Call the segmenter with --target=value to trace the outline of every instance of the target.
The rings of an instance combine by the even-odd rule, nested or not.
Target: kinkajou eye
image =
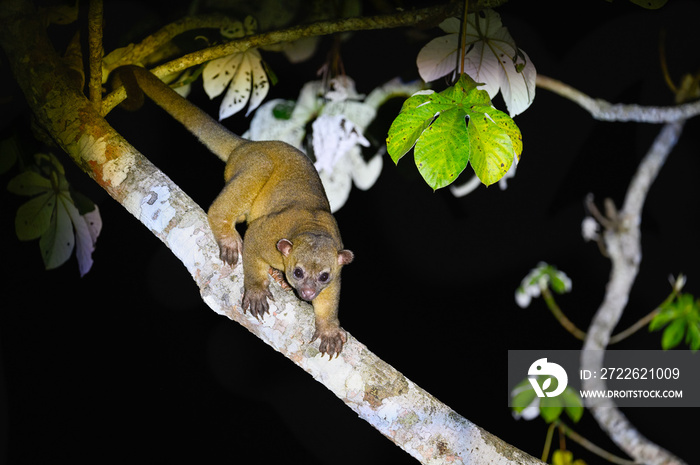
[[[304,275],[304,271],[299,267],[297,267],[293,270],[293,274],[296,279],[303,279]]]
[[[319,282],[324,283],[328,281],[330,276],[328,272],[322,272],[319,276],[318,278]]]

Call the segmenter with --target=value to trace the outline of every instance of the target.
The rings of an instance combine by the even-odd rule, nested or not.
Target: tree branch
[[[676,121],[665,125],[642,161],[628,189],[622,209],[611,218],[611,224],[603,233],[607,251],[612,263],[612,269],[603,302],[595,314],[584,342],[581,365],[599,371],[603,364],[604,350],[610,342],[610,335],[617,324],[627,303],[631,288],[636,278],[641,260],[640,228],[642,208],[650,187],[681,134],[684,122]],[[684,462],[642,435],[619,410],[611,399],[593,399],[587,398],[586,404],[598,423],[618,446],[638,462],[649,464],[680,464]],[[582,380],[582,390],[606,390],[606,381],[599,377],[595,379]]]
[[[537,86],[545,88],[573,101],[591,113],[595,119],[607,121],[631,121],[653,123],[666,123],[638,168],[630,184],[621,210],[616,212],[611,201],[607,203],[608,217],[600,222],[605,228],[603,237],[612,266],[610,277],[603,302],[595,314],[585,338],[581,358],[581,364],[599,372],[603,364],[604,351],[611,341],[611,335],[626,306],[631,288],[636,278],[641,260],[640,229],[642,208],[650,187],[681,134],[685,120],[700,113],[700,101],[668,107],[649,107],[634,105],[613,104],[599,99],[594,99],[561,82],[538,74]],[[585,403],[599,424],[617,445],[639,463],[656,464],[685,464],[682,460],[643,436],[617,408],[612,400],[586,398]],[[582,390],[606,390],[606,381],[599,377],[582,381]]]
[[[108,55],[107,55],[102,63],[103,72],[105,77],[113,70],[122,65],[138,63],[146,65],[147,58],[166,45],[175,37],[187,31],[195,29],[208,28],[218,29],[229,25],[233,22],[230,18],[217,14],[199,15],[185,17],[166,25],[137,44],[133,44],[114,50]]]
[[[177,186],[116,132],[66,76],[66,70],[55,53],[28,0],[7,0],[0,11],[0,42],[6,53],[14,74],[38,123],[73,159],[88,174],[171,249],[187,268],[198,286],[204,301],[215,311],[240,323],[325,385],[361,417],[422,463],[467,463],[532,464],[541,462],[504,442],[459,415],[413,383],[350,336],[340,357],[330,361],[321,356],[316,345],[307,344],[313,333],[313,312],[310,305],[302,302],[276,285],[270,287],[276,301],[271,302],[271,314],[261,322],[241,312],[239,306],[243,283],[241,265],[232,270],[218,259],[218,247],[209,228],[205,213]]]
[[[576,103],[592,114],[594,119],[605,121],[657,123],[667,123],[685,120],[700,114],[700,101],[668,107],[644,106],[633,104],[613,104],[601,99],[594,99],[574,88],[557,80],[538,74],[536,82],[537,86],[551,91]]]
[[[403,12],[392,15],[385,15],[369,17],[356,17],[343,19],[335,21],[326,21],[248,36],[222,44],[191,53],[154,68],[152,72],[160,77],[180,72],[190,67],[198,65],[214,59],[245,51],[251,48],[258,48],[286,42],[291,42],[302,38],[320,36],[343,32],[382,29],[412,26],[423,24],[439,23],[442,19],[458,13],[461,7],[458,1],[447,4]],[[104,99],[102,114],[106,114],[127,97],[124,90],[121,86]],[[130,58],[139,58],[132,54]],[[126,64],[121,60],[118,64]],[[110,65],[112,69],[116,66]]]
[[[88,28],[88,50],[89,48],[88,61],[89,70],[88,77],[89,100],[99,109],[101,107],[102,89],[102,72],[101,72],[103,53],[103,46],[102,42],[103,34],[103,5],[102,0],[89,0]]]

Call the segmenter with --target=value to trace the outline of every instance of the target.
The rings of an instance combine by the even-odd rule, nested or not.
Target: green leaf
[[[663,349],[670,349],[679,345],[682,340],[689,345],[691,350],[696,350],[700,349],[700,302],[695,299],[692,294],[684,293],[679,295],[672,301],[664,305],[659,312],[652,320],[649,324],[649,331],[655,331],[665,327],[662,336],[661,344]]]
[[[290,120],[295,107],[295,102],[291,101],[282,101],[274,106],[272,113],[275,119],[286,120]]]
[[[571,451],[558,449],[553,452],[552,459],[552,465],[572,465],[573,461],[573,454]]]
[[[687,329],[686,338],[686,342],[689,346],[692,351],[696,351],[700,349],[700,325],[696,322],[689,322]]]
[[[445,133],[450,133],[452,129],[462,126],[466,126],[465,120],[466,114],[458,107],[443,112],[433,124],[425,130],[416,145],[415,156],[415,161],[419,171],[427,183],[434,189],[445,187],[454,181],[465,168],[469,160],[472,147],[469,142],[469,138],[466,131],[455,132],[453,137],[445,137]]]
[[[399,114],[392,124],[387,137],[387,150],[395,163],[415,146],[414,157],[420,172],[429,186],[435,189],[444,187],[453,182],[470,162],[481,182],[487,185],[493,184],[505,175],[522,151],[522,141],[520,131],[509,116],[492,107],[487,92],[477,89],[477,83],[464,73],[455,85],[439,93],[418,93],[406,100]]]
[[[514,161],[515,156],[520,156],[514,150],[514,145],[509,135],[496,121],[503,119],[498,114],[509,119],[507,115],[492,108],[483,106],[473,107],[469,114],[470,118],[468,130],[472,152],[471,163],[475,173],[484,184],[488,186],[496,182],[506,174]],[[498,116],[496,120],[490,115]]]
[[[561,400],[557,397],[545,397],[540,399],[540,413],[543,419],[548,423],[550,423],[555,420],[562,414],[563,408]]]
[[[683,340],[683,336],[686,328],[686,320],[679,318],[672,322],[664,331],[662,335],[662,339],[661,343],[662,349],[667,350],[671,349],[675,347]]]
[[[629,0],[633,3],[646,9],[656,9],[660,8],[666,4],[668,0]]]
[[[536,398],[536,394],[534,390],[527,379],[525,379],[516,386],[511,393],[516,392],[516,393],[512,398],[511,404],[513,408],[517,413],[521,412],[533,402]]]
[[[17,195],[34,196],[45,192],[52,189],[50,180],[33,171],[28,170],[21,173],[10,180],[7,187],[10,192]]]
[[[425,104],[430,102],[432,94],[423,94],[414,95],[405,101],[399,114],[392,124],[389,131],[387,141],[387,149],[393,161],[396,163],[412,148],[425,129],[431,124],[435,116],[435,109],[430,105]]]
[[[8,138],[0,140],[0,174],[6,173],[16,162],[20,156],[20,152],[17,135],[15,135]]]
[[[662,309],[657,315],[656,314],[649,324],[649,331],[656,331],[664,327],[671,321],[675,320],[679,316],[679,312],[676,311],[675,308],[666,308]]]
[[[22,205],[18,208],[15,220],[15,228],[17,236],[21,240],[30,240],[35,239],[43,235],[50,227],[56,204],[56,197],[53,191],[48,191],[30,200]]]
[[[584,410],[583,404],[578,394],[571,387],[567,387],[560,397],[562,402],[565,406],[565,411],[570,418],[576,423],[579,421],[583,414]]]

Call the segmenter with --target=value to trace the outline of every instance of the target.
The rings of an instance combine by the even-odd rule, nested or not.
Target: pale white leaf
[[[422,84],[420,81],[416,81],[407,83],[402,82],[400,78],[395,78],[383,85],[371,91],[364,100],[364,103],[371,108],[377,109],[391,98],[401,96],[409,96],[422,89]],[[355,121],[359,124],[362,125],[359,121]]]
[[[232,22],[224,27],[220,28],[220,32],[224,37],[232,39],[244,37],[245,33],[244,26],[242,22],[237,20]]]
[[[524,64],[522,58],[515,63],[523,66],[521,72],[518,72],[516,67],[509,64],[504,65],[505,71],[504,81],[501,85],[501,91],[510,116],[515,116],[526,110],[534,100],[535,96],[536,82],[536,71],[534,65],[531,64],[528,56],[525,52],[521,50],[524,60]]]
[[[307,120],[303,119],[299,121],[293,117],[289,119],[282,119],[275,117],[274,112],[275,108],[279,105],[293,105],[294,101],[288,101],[280,99],[274,99],[263,104],[256,112],[251,121],[249,129],[242,136],[252,140],[260,141],[265,140],[278,140],[286,142],[295,147],[301,149],[303,140],[305,133],[304,127]]]
[[[285,55],[290,62],[294,64],[304,62],[313,56],[317,48],[319,41],[319,37],[307,37],[291,42],[285,43],[282,49]]]
[[[312,81],[303,85],[302,89],[292,114],[292,119],[299,121],[307,122],[320,112],[324,105],[323,93],[323,83],[320,81]]]
[[[304,85],[296,102],[281,100],[275,100],[262,104],[253,117],[249,130],[243,135],[252,140],[282,140],[304,151],[303,143],[308,125],[312,120],[313,137],[312,142],[317,161],[316,166],[329,199],[332,211],[337,211],[348,199],[353,183],[362,190],[369,189],[377,180],[381,172],[383,163],[380,152],[367,162],[363,159],[360,145],[370,146],[362,133],[375,117],[377,108],[392,96],[409,96],[421,88],[421,83],[404,84],[395,79],[372,91],[363,102],[352,99],[363,97],[357,93],[352,84],[343,85],[343,96],[332,101],[324,99],[324,84],[320,81],[313,81]],[[279,113],[288,115],[286,119],[275,118],[275,109],[283,106],[288,107]],[[341,91],[333,95],[340,97]],[[288,111],[292,104],[294,110]]]
[[[373,107],[363,102],[351,101],[340,101],[336,102],[328,102],[324,107],[321,114],[331,116],[342,115],[363,130],[369,126],[376,116],[376,108]]]
[[[494,10],[483,10],[483,15],[468,14],[465,44],[467,49],[464,65],[464,72],[481,84],[480,89],[487,91],[493,99],[500,89],[510,115],[514,116],[526,110],[534,99],[536,71],[527,54],[518,48],[506,28],[502,25],[500,17]],[[433,39],[420,51],[417,60],[420,75],[427,82],[457,71],[459,64],[459,22],[455,17],[440,24],[443,30],[452,34]]]
[[[355,186],[362,190],[367,190],[374,185],[381,173],[383,165],[383,160],[382,156],[386,149],[384,145],[367,163],[363,158],[360,149],[356,146],[348,155],[347,157],[352,166],[351,174]]]
[[[94,251],[97,238],[101,230],[102,224],[101,218],[97,204],[93,211],[89,212],[84,215],[80,215],[77,209],[71,204],[66,203],[66,207],[74,228],[76,240],[76,257],[78,261],[80,275],[83,276],[89,271],[93,263],[92,254]]]
[[[337,77],[330,80],[330,90],[325,95],[326,99],[332,102],[336,102],[350,100],[361,100],[364,96],[364,95],[357,93],[354,80],[347,76],[342,77]]]
[[[256,33],[258,28],[258,23],[255,17],[251,16],[247,16],[244,20],[243,27],[244,27],[244,31],[246,35],[252,35]]]
[[[447,18],[440,23],[439,26],[444,32],[448,33],[452,33],[459,34],[461,27],[461,19],[454,17],[450,17],[452,18]]]
[[[211,100],[223,93],[230,83],[233,78],[237,75],[240,65],[243,60],[243,54],[236,53],[231,55],[213,60],[207,63],[202,73],[203,81],[203,88]]]
[[[417,57],[417,64],[420,76],[426,82],[430,82],[455,71],[457,62],[457,55],[459,40],[459,34],[451,34],[439,37],[432,40],[421,49]]]
[[[222,120],[242,110],[248,102],[250,98],[252,87],[252,64],[248,57],[248,52],[243,52],[240,64],[237,68],[232,80],[219,108],[219,120]]]
[[[250,99],[248,110],[246,113],[246,117],[259,106],[267,95],[270,86],[269,81],[262,65],[260,54],[256,51],[258,59],[257,60],[249,58],[251,62],[252,92]]]
[[[191,83],[189,83],[184,85],[178,86],[173,88],[174,91],[184,98],[187,98],[191,91]]]
[[[321,115],[312,123],[314,155],[316,156],[316,161],[315,165],[318,171],[333,171],[335,164],[353,147],[358,144],[368,147],[369,143],[363,135],[361,129],[343,115]]]
[[[331,212],[336,212],[343,206],[349,197],[352,186],[352,178],[348,168],[341,163],[337,170],[329,171],[322,171],[318,173],[320,177],[330,204]]]
[[[74,248],[75,241],[73,229],[68,210],[69,207],[76,208],[67,194],[62,194],[57,195],[57,204],[52,218],[50,227],[42,236],[40,240],[40,248],[45,267],[47,269],[53,269],[65,263],[71,255]]]
[[[250,49],[242,53],[237,53],[211,61],[205,67],[203,72],[204,90],[211,99],[218,96],[228,87],[226,94],[222,101],[219,112],[219,120],[225,119],[243,109],[250,100],[251,104],[248,113],[257,107],[267,94],[269,83],[261,63],[261,57],[258,49]]]

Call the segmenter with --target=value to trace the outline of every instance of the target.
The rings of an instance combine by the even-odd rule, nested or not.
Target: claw
[[[330,359],[337,358],[342,350],[344,344],[347,340],[347,333],[339,327],[334,328],[329,328],[323,329],[317,328],[310,342],[314,341],[318,338],[320,338],[319,351],[322,355],[328,354]]]
[[[235,266],[242,251],[242,242],[240,236],[227,236],[221,238],[218,242],[220,250],[220,259],[231,266]]]
[[[268,299],[275,301],[268,289],[260,291],[251,291],[245,288],[242,304],[243,311],[246,313],[248,309],[254,317],[259,320],[263,317],[265,313],[269,313],[269,308]]]

